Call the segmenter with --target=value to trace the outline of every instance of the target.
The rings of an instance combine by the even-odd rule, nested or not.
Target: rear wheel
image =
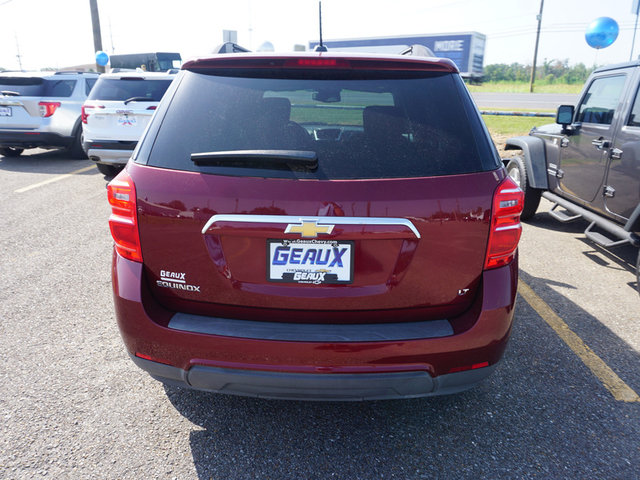
[[[2,147],[4,148],[0,148],[0,154],[6,157],[16,157],[20,156],[24,149],[12,147]]]
[[[640,251],[639,249],[636,267],[637,287],[638,293],[640,293]]]
[[[99,172],[106,176],[112,177],[118,174],[119,172],[122,168],[117,166],[98,163],[96,165]]]
[[[81,128],[80,128],[74,137],[74,139],[70,146],[68,147],[68,151],[71,157],[75,159],[84,159],[88,158],[82,147],[83,136],[83,132]]]
[[[529,184],[525,166],[522,157],[514,157],[507,163],[507,173],[522,190],[525,193],[524,208],[520,216],[522,220],[527,220],[534,216],[539,205],[542,191],[538,189],[531,188]]]

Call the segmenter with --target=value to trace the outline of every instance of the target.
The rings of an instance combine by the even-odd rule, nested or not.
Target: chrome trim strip
[[[326,224],[333,225],[383,225],[404,226],[411,230],[414,235],[419,239],[421,238],[420,234],[414,224],[409,219],[396,218],[374,217],[351,217],[305,216],[271,215],[220,214],[217,214],[212,216],[207,222],[202,230],[202,235],[217,222],[256,223],[275,223],[284,224],[308,222],[316,222],[316,224],[321,226]]]

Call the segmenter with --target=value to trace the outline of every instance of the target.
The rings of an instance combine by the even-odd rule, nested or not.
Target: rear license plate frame
[[[8,106],[0,106],[0,117],[12,117],[12,107]]]
[[[268,282],[277,283],[321,285],[336,285],[353,283],[354,271],[355,241],[304,239],[291,240],[283,239],[268,239],[266,243],[266,276]],[[292,258],[299,263],[291,262]],[[315,249],[315,253],[310,252]],[[326,259],[326,264],[322,262]]]

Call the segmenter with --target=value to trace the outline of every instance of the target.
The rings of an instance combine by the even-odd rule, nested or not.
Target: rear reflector
[[[497,268],[508,264],[513,260],[521,234],[522,229],[520,221],[520,217],[524,204],[524,193],[510,177],[506,177],[494,192],[491,228],[485,262],[485,269]]]
[[[482,368],[487,367],[489,366],[489,362],[486,361],[484,362],[470,365],[458,367],[451,368],[448,373],[454,373]]]
[[[46,118],[51,116],[55,113],[56,109],[60,107],[61,103],[59,102],[49,102],[43,101],[38,103],[41,116]]]
[[[136,351],[135,356],[142,359],[163,364],[170,365],[169,362],[159,359],[155,357],[138,352],[137,353]]]
[[[137,213],[135,185],[129,175],[123,170],[107,185],[108,195],[108,200],[112,208],[112,212],[109,219],[109,224],[112,236],[114,240],[116,251],[123,257],[130,260],[138,262],[142,262],[142,258],[137,221]]]

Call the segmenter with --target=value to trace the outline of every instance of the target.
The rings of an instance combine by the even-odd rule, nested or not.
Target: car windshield
[[[298,178],[325,178],[330,179],[411,177],[468,173],[498,168],[489,145],[476,143],[475,128],[482,128],[465,102],[459,82],[450,74],[431,75],[426,78],[332,79],[284,78],[251,78],[208,75],[187,72],[163,121],[149,161],[154,166],[223,174],[274,177],[292,176],[281,169],[240,168],[228,166],[194,165],[190,155],[208,152],[271,150],[311,151],[317,153],[318,167],[314,172],[292,168]]]
[[[123,101],[134,97],[141,98],[146,98],[152,101],[160,101],[165,92],[171,83],[171,79],[153,80],[133,77],[129,78],[124,77],[122,78],[100,78],[88,97],[89,100],[118,101]]]

